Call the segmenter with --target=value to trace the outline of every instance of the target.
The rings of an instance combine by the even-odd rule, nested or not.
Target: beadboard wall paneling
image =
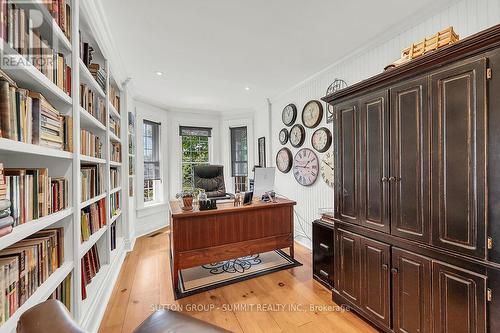
[[[500,0],[463,0],[450,3],[447,7],[436,13],[429,13],[428,17],[406,30],[394,34],[392,38],[380,42],[378,46],[360,50],[342,61],[331,66],[285,92],[272,100],[271,119],[271,161],[275,166],[275,157],[278,150],[282,147],[278,139],[278,133],[284,126],[281,120],[281,112],[284,106],[290,103],[296,103],[299,114],[298,119],[300,123],[300,112],[307,101],[323,97],[329,84],[336,78],[342,78],[350,85],[381,72],[386,65],[399,58],[401,50],[409,45],[449,26],[453,26],[461,39],[492,26],[500,23]],[[310,247],[310,238],[312,234],[312,221],[319,217],[318,210],[323,207],[334,207],[333,190],[319,177],[316,183],[309,187],[303,187],[296,182],[291,172],[284,174],[277,171],[275,188],[277,193],[297,201],[295,227],[297,240]],[[312,148],[310,140],[314,130],[307,129],[304,147]],[[259,122],[265,119],[266,110],[258,113]],[[326,117],[319,126],[328,126],[331,130],[332,124],[326,125]],[[294,155],[299,149],[294,148],[287,144]],[[324,155],[317,153],[320,159]],[[304,232],[307,237],[300,237]]]

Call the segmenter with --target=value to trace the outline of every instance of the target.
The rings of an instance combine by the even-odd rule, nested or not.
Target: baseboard
[[[302,236],[296,236],[295,238],[295,242],[296,242],[303,246],[312,251],[312,241],[309,239]]]
[[[135,239],[146,235],[168,226],[169,226],[169,224],[165,222],[164,223],[152,225],[145,225],[141,226],[135,230],[134,241],[135,243]]]
[[[105,313],[106,309],[119,275],[123,263],[126,255],[125,249],[123,246],[113,263],[110,263],[110,268],[104,281],[105,281],[100,288],[93,302],[93,306],[85,315],[80,324],[87,332],[93,333],[97,333]]]

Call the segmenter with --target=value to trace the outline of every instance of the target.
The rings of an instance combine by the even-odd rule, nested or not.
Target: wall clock
[[[278,152],[276,156],[276,165],[279,171],[283,173],[288,173],[290,170],[292,166],[293,158],[291,151],[287,148],[283,148],[278,151]]]
[[[279,133],[279,140],[282,145],[284,145],[288,142],[289,138],[289,133],[287,129],[285,128],[283,128]]]
[[[282,119],[283,123],[287,126],[291,126],[295,121],[297,117],[297,109],[295,105],[293,104],[289,104],[283,109],[282,114]]]
[[[323,106],[319,101],[315,100],[310,100],[304,107],[302,113],[302,122],[306,127],[311,128],[318,126],[321,121],[323,117]]]
[[[321,161],[320,171],[323,179],[325,183],[332,187],[334,186],[334,155],[332,151],[328,151],[323,157]]]
[[[305,129],[302,125],[298,124],[295,124],[291,129],[289,135],[289,140],[292,146],[296,148],[300,147],[304,143],[306,132],[305,134]]]
[[[323,127],[321,128],[320,128],[314,132],[311,138],[311,143],[314,149],[316,149],[318,152],[323,153],[327,151],[330,147],[332,142],[332,135],[328,128],[324,127]]]
[[[342,89],[347,87],[347,84],[344,80],[340,79],[335,79],[331,85],[327,88],[326,95],[327,96]],[[327,123],[329,123],[333,122],[334,116],[334,109],[333,105],[327,103]]]
[[[293,172],[294,176],[298,183],[304,186],[309,186],[313,184],[316,180],[318,176],[319,172],[319,161],[317,156],[314,151],[308,148],[303,148],[297,152],[294,158],[293,165]]]

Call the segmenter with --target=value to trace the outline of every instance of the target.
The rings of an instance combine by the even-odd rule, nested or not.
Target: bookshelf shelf
[[[86,241],[80,244],[79,249],[79,259],[81,259],[90,249],[93,245],[97,243],[102,236],[106,233],[107,227],[108,226],[102,226],[98,231],[91,235],[90,234],[89,240]]]
[[[95,131],[95,130],[103,132],[106,131],[106,128],[104,124],[103,124],[92,115],[84,109],[85,108],[80,107],[80,121],[81,127],[82,129],[86,129],[91,131]]]
[[[110,191],[110,195],[119,191],[121,191],[121,186],[117,187],[113,189]]]
[[[69,261],[64,263],[56,271],[52,273],[44,283],[40,285],[30,298],[21,306],[17,310],[12,317],[7,320],[1,327],[1,332],[14,332],[16,328],[19,317],[27,310],[33,306],[37,304],[46,300],[53,292],[64,279],[70,274],[74,267],[73,261]]]
[[[24,1],[20,1],[16,2],[16,7],[31,10],[35,10],[39,11],[42,15],[43,19],[43,23],[38,29],[42,35],[46,38],[50,36],[54,38],[52,47],[65,55],[70,55],[72,47],[70,42],[50,13],[44,3],[45,0],[35,0],[30,2]]]
[[[68,108],[71,107],[72,101],[71,97],[62,90],[22,56],[17,51],[13,50],[10,46],[0,39],[1,43],[0,42],[3,64],[8,63],[9,66],[3,65],[2,68],[18,85],[29,90],[41,93],[56,109],[63,113],[67,112]]]
[[[114,223],[121,215],[122,214],[121,210],[119,211],[113,215],[113,216],[110,220],[110,224]]]
[[[0,238],[0,250],[1,250],[31,235],[54,224],[67,217],[73,214],[73,208],[66,208],[66,209],[35,220],[33,220],[15,227],[11,233]]]
[[[111,141],[121,143],[121,141],[114,133],[110,131],[110,137]]]
[[[122,163],[121,162],[111,161],[110,162],[110,166],[115,167],[121,167]]]
[[[89,86],[93,91],[98,93],[102,98],[106,98],[106,95],[103,90],[99,85],[81,59],[80,58],[78,59],[79,63],[80,75],[81,81]]]
[[[61,159],[65,159],[70,162],[73,157],[73,153],[37,145],[30,144],[12,140],[3,138],[0,138],[0,153],[4,154],[10,154],[8,153],[17,154],[21,153],[24,154],[39,155]]]
[[[82,209],[106,197],[107,193],[105,192],[93,198],[81,203],[79,209]]]
[[[105,159],[88,156],[84,155],[80,155],[80,158],[81,162],[91,163],[100,164],[105,164],[106,162],[106,160]]]
[[[110,101],[108,101],[110,113],[110,115],[116,119],[121,119],[120,113],[118,113],[116,109]]]

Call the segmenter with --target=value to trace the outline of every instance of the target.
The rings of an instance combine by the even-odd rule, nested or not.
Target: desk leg
[[[292,244],[289,249],[291,259],[292,258],[294,258],[294,244],[292,241]]]

